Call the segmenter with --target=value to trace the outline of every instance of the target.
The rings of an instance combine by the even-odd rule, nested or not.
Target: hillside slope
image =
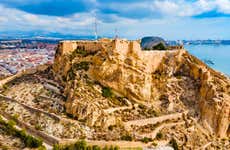
[[[191,146],[193,141],[196,146],[203,145],[209,141],[216,141],[215,138],[220,137],[229,137],[230,131],[229,127],[230,121],[230,80],[220,73],[215,71],[199,60],[195,57],[191,55],[185,50],[159,51],[142,51],[140,47],[139,41],[129,41],[117,39],[115,40],[103,39],[99,41],[65,41],[60,43],[56,54],[53,69],[56,79],[60,80],[65,88],[65,95],[67,96],[66,111],[79,120],[84,120],[88,126],[95,128],[95,138],[106,137],[112,133],[115,134],[109,138],[114,140],[120,137],[125,132],[128,134],[133,133],[133,137],[137,139],[143,137],[155,138],[157,132],[164,132],[166,140],[170,137],[177,137],[179,141],[184,141],[186,135],[186,142],[183,146]],[[115,132],[105,130],[103,134],[100,128],[107,129],[115,126]],[[195,137],[199,137],[201,141],[196,143]],[[100,135],[96,131],[100,129]]]

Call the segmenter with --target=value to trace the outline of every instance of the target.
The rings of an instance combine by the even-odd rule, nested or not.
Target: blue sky
[[[115,29],[117,29],[119,36],[134,39],[149,35],[160,36],[166,39],[230,39],[230,0],[0,0],[0,37],[2,32],[31,32],[42,33],[55,32],[64,34],[85,35],[93,35],[93,29],[95,15],[98,23],[98,33],[102,36],[114,36]]]

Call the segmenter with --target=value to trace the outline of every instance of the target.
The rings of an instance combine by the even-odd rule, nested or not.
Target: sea
[[[230,77],[230,45],[218,45],[215,44],[211,45],[184,45],[185,49],[191,53],[189,54],[191,54],[199,58],[200,59],[212,68]]]

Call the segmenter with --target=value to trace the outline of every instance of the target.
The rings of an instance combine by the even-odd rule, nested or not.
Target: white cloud
[[[41,15],[36,15],[28,13],[12,8],[8,8],[1,5],[0,6],[0,29],[1,31],[10,30],[17,30],[15,29],[22,30],[27,30],[25,31],[32,30],[38,30],[51,31],[70,33],[74,32],[75,33],[87,34],[88,29],[93,23],[93,19],[91,13],[82,13],[76,14],[72,16],[66,17],[47,16]]]
[[[216,0],[215,3],[216,4],[219,11],[225,13],[230,14],[230,0]]]
[[[200,0],[193,2],[189,2],[185,0],[157,0],[152,3],[152,10],[161,12],[164,16],[170,16],[187,17],[197,15],[206,12],[208,12],[215,9],[221,13],[230,14],[230,0]]]
[[[1,24],[7,21],[8,19],[6,17],[0,16],[0,24]]]
[[[165,1],[161,1],[157,0],[158,1],[154,1],[153,4],[153,9],[151,10],[159,11],[164,14],[170,15],[171,14],[176,14],[179,10],[180,9],[179,5],[174,2],[166,0]]]
[[[188,2],[185,0],[155,0],[157,1],[139,2],[127,4],[110,3],[108,7],[113,7],[124,13],[133,11],[137,12],[143,10],[141,9],[148,10],[153,14],[162,15],[164,18],[152,18],[144,17],[140,19],[136,18],[122,17],[117,14],[100,14],[101,20],[98,20],[99,25],[98,26],[100,35],[107,35],[114,36],[114,31],[117,27],[120,36],[136,38],[147,35],[156,35],[171,38],[189,38],[203,36],[221,36],[220,34],[230,35],[230,33],[221,29],[229,20],[222,18],[217,21],[191,19],[190,16],[196,15],[216,9],[221,12],[230,14],[230,0],[199,0],[195,2]],[[71,16],[62,17],[39,15],[32,14],[12,8],[8,8],[4,6],[0,5],[0,31],[15,30],[26,31],[41,30],[49,32],[56,32],[68,34],[83,35],[93,35],[94,16],[94,12],[100,12],[97,10],[91,10],[90,12],[78,13],[74,14]],[[105,22],[102,17],[107,17],[114,22]],[[96,3],[96,0],[90,0]]]

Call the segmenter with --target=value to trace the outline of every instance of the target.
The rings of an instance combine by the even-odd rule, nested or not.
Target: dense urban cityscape
[[[55,53],[55,49],[57,45],[57,41],[51,40],[5,40],[0,41],[0,78],[3,78],[9,76],[18,72],[19,71],[37,66],[38,65],[45,64],[49,64],[53,62],[53,58]]]

